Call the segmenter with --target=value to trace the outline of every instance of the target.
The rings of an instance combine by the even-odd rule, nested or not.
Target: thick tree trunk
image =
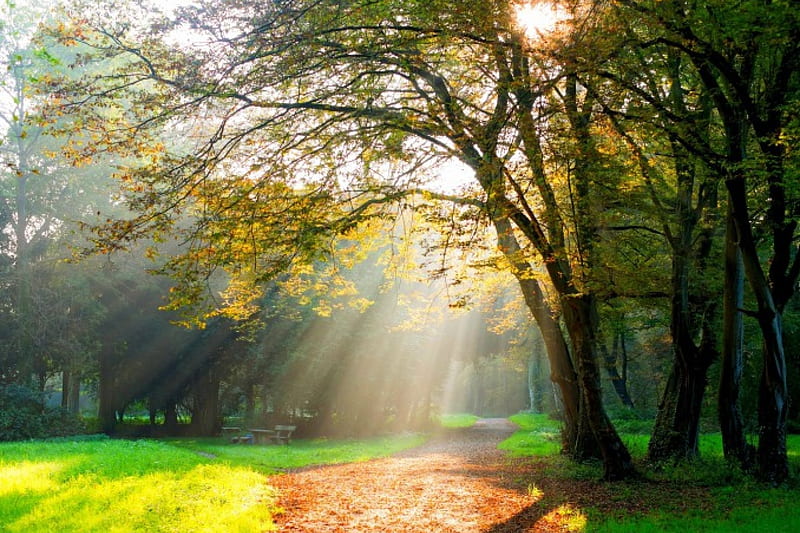
[[[193,388],[194,407],[191,420],[192,432],[197,435],[208,436],[212,436],[217,434],[221,425],[221,419],[219,415],[219,392],[220,380],[215,376],[213,372],[209,372],[199,377],[195,382]]]
[[[707,381],[707,366],[687,367],[683,364],[674,364],[668,380],[659,407],[655,425],[648,449],[648,459],[655,462],[661,462],[671,460],[691,459],[697,457],[699,453],[698,443],[701,409]]]
[[[73,414],[78,414],[80,409],[79,398],[80,400],[80,387],[81,381],[78,374],[66,370],[62,372],[62,396],[61,407]]]
[[[164,406],[164,428],[167,433],[173,433],[177,431],[179,421],[178,420],[177,404],[174,399],[169,399]]]
[[[628,451],[605,412],[600,383],[600,375],[595,346],[596,341],[595,334],[597,330],[595,303],[594,298],[589,294],[562,296],[562,310],[566,326],[571,339],[582,396],[581,407],[586,414],[586,420],[597,443],[603,460],[604,470],[604,479],[611,481],[628,478],[635,473],[632,461]]]
[[[522,250],[513,233],[509,219],[499,219],[494,222],[498,237],[498,246],[514,267],[514,273],[518,281],[525,301],[541,332],[550,367],[551,379],[559,388],[564,417],[563,440],[563,451],[570,456],[580,459],[598,456],[598,450],[588,424],[581,424],[581,396],[576,372],[571,359],[566,341],[552,310],[529,264],[522,259]]]
[[[752,466],[755,450],[746,442],[742,417],[739,402],[740,386],[743,373],[743,321],[742,312],[744,297],[744,275],[741,254],[738,246],[735,226],[729,204],[726,232],[725,257],[724,306],[723,317],[723,342],[720,383],[718,398],[718,409],[724,455],[730,461],[736,461],[746,470]]]
[[[671,241],[672,250],[671,299],[670,327],[673,355],[672,368],[663,393],[648,450],[648,459],[657,462],[695,458],[699,453],[698,440],[701,411],[707,380],[708,369],[716,357],[713,335],[706,309],[702,315],[692,300],[690,292],[690,271],[695,264],[692,260],[705,259],[705,255],[695,251],[693,247],[696,216],[691,208],[691,196],[692,172],[679,165],[678,210],[678,232]],[[701,337],[699,345],[694,341],[699,332]]]
[[[764,362],[759,389],[758,415],[759,425],[759,443],[757,452],[759,476],[764,480],[776,484],[782,483],[789,475],[786,441],[786,426],[788,407],[788,397],[786,377],[785,355],[783,346],[781,316],[778,312],[771,315],[760,315],[759,321],[764,339]]]
[[[763,365],[759,393],[758,413],[759,423],[759,442],[757,454],[759,476],[764,480],[776,484],[783,482],[788,476],[788,461],[786,445],[787,400],[786,363],[780,310],[776,304],[770,285],[761,266],[750,222],[747,206],[747,193],[744,179],[740,178],[726,181],[745,272],[758,305],[757,316],[763,339]]]
[[[540,355],[539,350],[533,350],[528,357],[527,372],[527,385],[529,401],[529,410],[533,413],[542,413],[542,392],[539,385],[540,365]]]
[[[255,418],[256,406],[256,392],[258,389],[256,385],[248,383],[245,387],[245,406],[244,419],[246,424],[249,424],[253,422]]]

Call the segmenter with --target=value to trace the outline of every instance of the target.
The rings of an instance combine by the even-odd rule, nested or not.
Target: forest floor
[[[282,513],[275,518],[281,532],[524,532],[583,531],[587,524],[586,510],[606,516],[634,516],[666,503],[681,507],[686,502],[694,509],[702,508],[707,496],[701,488],[665,486],[646,482],[627,483],[623,486],[588,480],[565,479],[535,458],[511,458],[496,446],[517,428],[506,419],[482,419],[471,428],[446,431],[420,447],[388,458],[359,463],[297,469],[271,478],[270,483],[279,490]]]

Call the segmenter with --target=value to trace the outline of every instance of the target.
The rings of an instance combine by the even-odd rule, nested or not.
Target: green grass
[[[554,421],[543,414],[519,413],[508,418],[520,427],[520,430],[499,445],[499,449],[507,451],[513,456],[550,456],[560,453],[560,426],[558,421]]]
[[[726,533],[731,532],[781,532],[800,531],[800,488],[795,480],[780,488],[768,488],[727,465],[722,455],[721,436],[715,433],[701,435],[701,459],[653,471],[641,463],[647,449],[649,421],[635,421],[627,425],[620,423],[622,437],[637,462],[646,481],[614,484],[614,497],[624,501],[634,491],[650,490],[653,494],[651,509],[637,513],[620,512],[618,517],[593,507],[578,510],[587,518],[585,525],[570,531],[609,533],[692,532]],[[520,426],[520,430],[498,446],[514,456],[535,456],[541,461],[540,474],[567,481],[597,479],[601,474],[601,466],[597,464],[578,465],[560,456],[559,424],[543,415],[520,413],[509,418]],[[671,498],[658,499],[658,488],[680,495],[682,490],[691,487],[708,496],[704,501],[693,501],[690,497],[677,503]],[[790,435],[788,441],[789,457],[793,472],[800,470],[800,436]]]
[[[439,416],[439,422],[442,427],[455,429],[460,428],[467,428],[472,426],[481,418],[475,415],[464,413],[458,414],[443,414]]]
[[[271,445],[267,446],[233,445],[224,440],[216,438],[194,439],[169,439],[164,441],[173,446],[215,456],[214,460],[230,466],[247,467],[264,474],[272,474],[285,469],[296,468],[311,465],[319,465],[358,462],[380,457],[385,457],[400,451],[417,446],[423,443],[425,439],[422,435],[406,434],[396,436],[382,437],[360,440],[329,440],[325,439],[303,440],[294,440],[291,445]]]
[[[104,438],[75,441],[38,441],[18,443],[0,443],[0,530],[11,533],[62,532],[250,532],[274,529],[272,517],[277,511],[274,491],[268,486],[268,475],[284,468],[364,460],[421,444],[422,438],[415,435],[360,441],[297,441],[288,446],[238,446],[225,443],[220,439],[152,441],[109,440]]]
[[[221,439],[111,440],[106,438],[0,443],[0,530],[7,532],[208,532],[248,532],[274,529],[272,518],[278,511],[268,477],[286,468],[367,460],[421,444],[423,437],[408,435],[355,441],[299,440],[288,446],[253,446],[229,444]],[[555,479],[564,486],[599,479],[601,471],[599,464],[575,464],[559,455],[559,423],[543,415],[521,414],[510,417],[521,429],[499,446],[514,456],[537,456],[537,471],[528,489],[571,531],[610,533],[633,532],[767,532],[800,531],[799,489],[795,480],[785,487],[770,489],[729,468],[722,457],[719,434],[703,435],[701,445],[702,460],[654,471],[638,465],[646,480],[612,485],[611,504],[579,507],[569,500],[560,501],[535,484],[540,476]],[[622,435],[640,464],[647,445],[646,422],[635,421]],[[632,512],[613,506],[633,499],[643,490],[653,494],[646,509]],[[789,456],[794,473],[800,468],[800,436],[789,436]],[[478,419],[470,415],[448,415],[441,423],[449,427],[465,427]],[[680,496],[689,488],[703,495],[702,502]]]

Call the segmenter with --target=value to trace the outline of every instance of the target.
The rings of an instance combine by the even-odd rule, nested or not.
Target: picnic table
[[[297,426],[283,425],[276,425],[273,429],[257,428],[248,428],[244,434],[242,434],[242,429],[238,427],[222,427],[223,436],[231,435],[230,439],[232,443],[247,444],[268,444],[272,442],[279,444],[287,444],[291,442],[291,436]]]
[[[259,444],[267,444],[271,441],[280,444],[287,444],[291,442],[291,436],[297,426],[281,425],[277,425],[272,429],[266,429],[254,428],[247,430],[254,436],[254,443]]]

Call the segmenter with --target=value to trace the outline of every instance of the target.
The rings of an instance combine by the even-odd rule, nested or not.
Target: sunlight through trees
[[[21,397],[35,406],[29,422],[8,422],[8,436],[37,437],[52,417],[70,430],[87,398],[94,399],[103,432],[214,435],[225,424],[264,428],[291,421],[301,435],[360,435],[432,428],[440,412],[453,410],[504,416],[523,409],[549,412],[562,422],[561,448],[571,459],[601,461],[606,481],[639,475],[615,424],[636,416],[653,422],[647,464],[698,459],[703,428],[721,428],[726,456],[747,472],[778,486],[790,475],[786,438],[800,411],[791,398],[798,388],[798,161],[799,17],[788,4],[617,0],[612,2],[247,0],[169,3],[120,1],[111,3],[2,4],[0,89],[0,291],[0,378],[3,406]]]

